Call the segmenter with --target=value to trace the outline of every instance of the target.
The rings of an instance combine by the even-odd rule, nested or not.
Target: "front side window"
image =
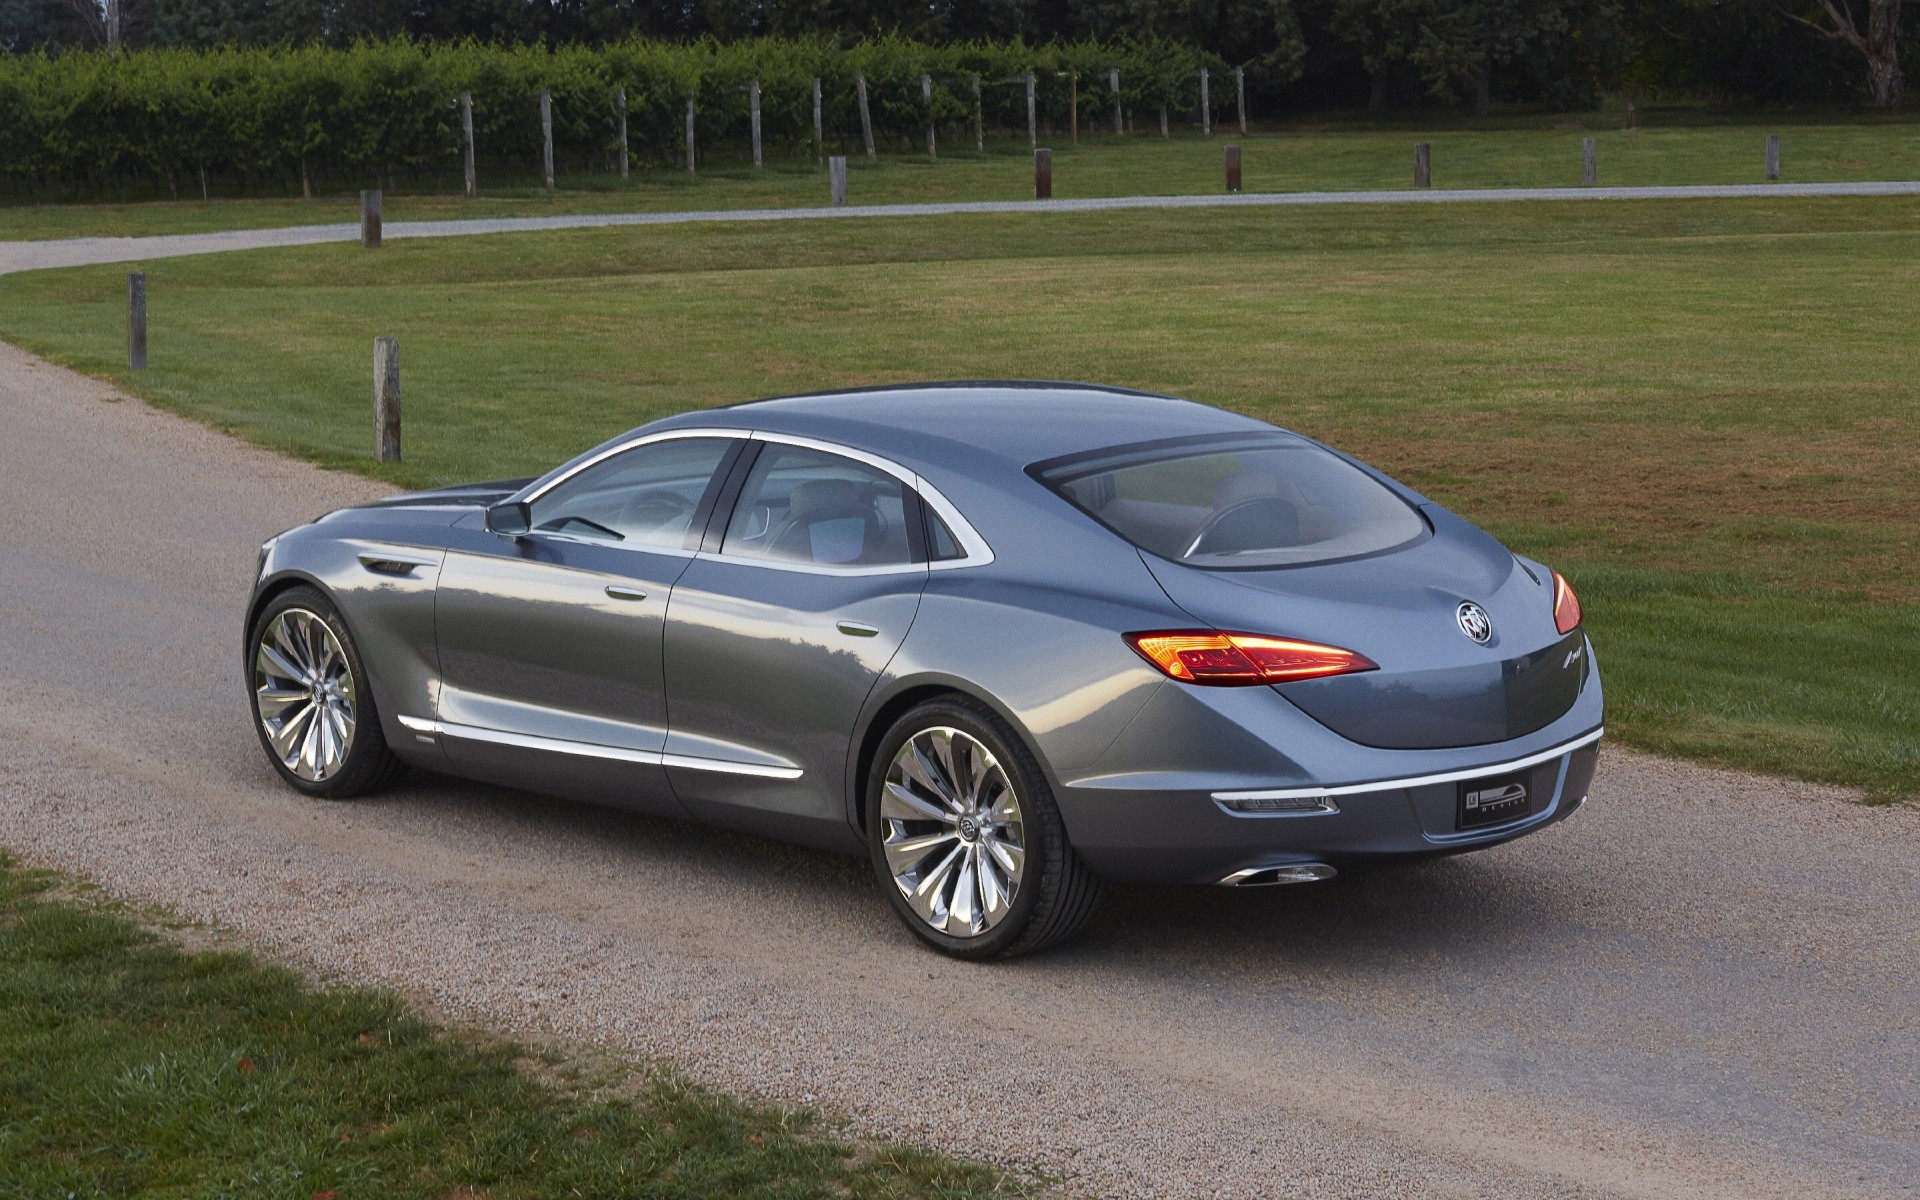
[[[693,519],[716,470],[734,441],[725,438],[699,437],[661,440],[635,447],[578,472],[532,503],[532,529],[565,534],[647,549],[683,548]]]
[[[1426,524],[1414,509],[1370,475],[1307,440],[1277,433],[1199,445],[1126,447],[1037,466],[1033,473],[1045,484],[1140,548],[1167,559],[1207,568],[1292,566],[1371,554],[1405,544],[1426,534]]]
[[[903,481],[867,464],[810,448],[769,443],[762,450],[743,487],[726,532],[722,554],[795,563],[841,566],[880,566],[906,564],[914,561],[907,514],[918,512]]]

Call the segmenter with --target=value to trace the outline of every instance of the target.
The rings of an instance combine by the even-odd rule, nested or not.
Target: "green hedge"
[[[627,91],[630,154],[642,166],[683,163],[685,104],[695,99],[699,157],[743,158],[748,137],[747,82],[762,85],[763,141],[768,162],[811,158],[813,77],[822,79],[826,140],[836,148],[859,148],[860,130],[854,79],[865,74],[878,146],[923,145],[928,109],[918,85],[923,72],[934,80],[933,114],[960,136],[972,124],[971,76],[981,76],[985,124],[991,129],[1025,129],[1025,88],[1000,81],[1032,69],[1038,77],[1041,121],[1064,126],[1070,101],[1069,72],[1079,75],[1080,120],[1098,128],[1111,119],[1107,71],[1121,71],[1122,101],[1155,126],[1160,105],[1187,115],[1198,111],[1198,68],[1224,63],[1167,43],[1073,44],[972,43],[936,46],[890,37],[844,46],[825,41],[769,39],[727,44],[636,40],[588,49],[369,42],[344,51],[319,48],[176,50],[0,57],[0,177],[17,192],[76,196],[128,191],[197,194],[203,175],[225,190],[268,191],[448,180],[460,173],[459,93],[471,92],[481,174],[525,176],[537,170],[541,146],[536,93],[552,91],[557,161],[564,171],[611,171],[617,166],[615,87]],[[1232,105],[1231,83],[1212,89],[1217,108]]]

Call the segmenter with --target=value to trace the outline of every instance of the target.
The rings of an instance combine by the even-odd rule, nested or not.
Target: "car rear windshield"
[[[1282,433],[1238,439],[1122,447],[1039,464],[1032,471],[1039,480],[1138,547],[1165,558],[1205,569],[1292,566],[1366,555],[1390,549],[1425,536],[1427,525],[1412,507],[1370,475],[1313,443]]]

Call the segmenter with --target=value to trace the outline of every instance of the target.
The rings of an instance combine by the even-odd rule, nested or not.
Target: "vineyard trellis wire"
[[[408,183],[459,185],[463,172],[463,94],[469,95],[478,171],[495,178],[538,176],[544,146],[537,96],[551,95],[555,158],[561,173],[619,173],[620,88],[632,163],[664,167],[685,164],[687,102],[695,103],[700,156],[747,159],[752,84],[757,86],[764,143],[771,161],[815,162],[814,80],[820,80],[821,130],[830,146],[861,144],[855,79],[865,79],[875,141],[887,149],[923,146],[930,121],[966,132],[956,145],[974,142],[975,78],[1038,77],[1039,121],[1064,128],[1076,99],[1080,125],[1096,130],[1108,108],[1197,110],[1199,69],[1226,66],[1211,55],[1165,42],[927,44],[889,35],[848,44],[802,39],[675,43],[638,39],[601,46],[542,47],[371,41],[342,50],[318,47],[179,49],[0,56],[0,177],[14,192],[49,198],[146,191],[182,197],[209,189],[272,193]],[[1027,133],[1025,89],[986,87],[977,102],[985,126]],[[1118,70],[1121,90],[1069,87],[1069,79],[1108,79]]]

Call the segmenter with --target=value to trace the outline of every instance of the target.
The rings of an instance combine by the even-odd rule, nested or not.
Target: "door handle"
[[[839,631],[850,636],[861,637],[875,637],[880,632],[878,628],[861,622],[849,620],[841,620],[836,624]]]
[[[617,600],[630,601],[643,601],[647,598],[647,594],[644,590],[616,585],[610,585],[605,588],[605,594],[609,597]]]

